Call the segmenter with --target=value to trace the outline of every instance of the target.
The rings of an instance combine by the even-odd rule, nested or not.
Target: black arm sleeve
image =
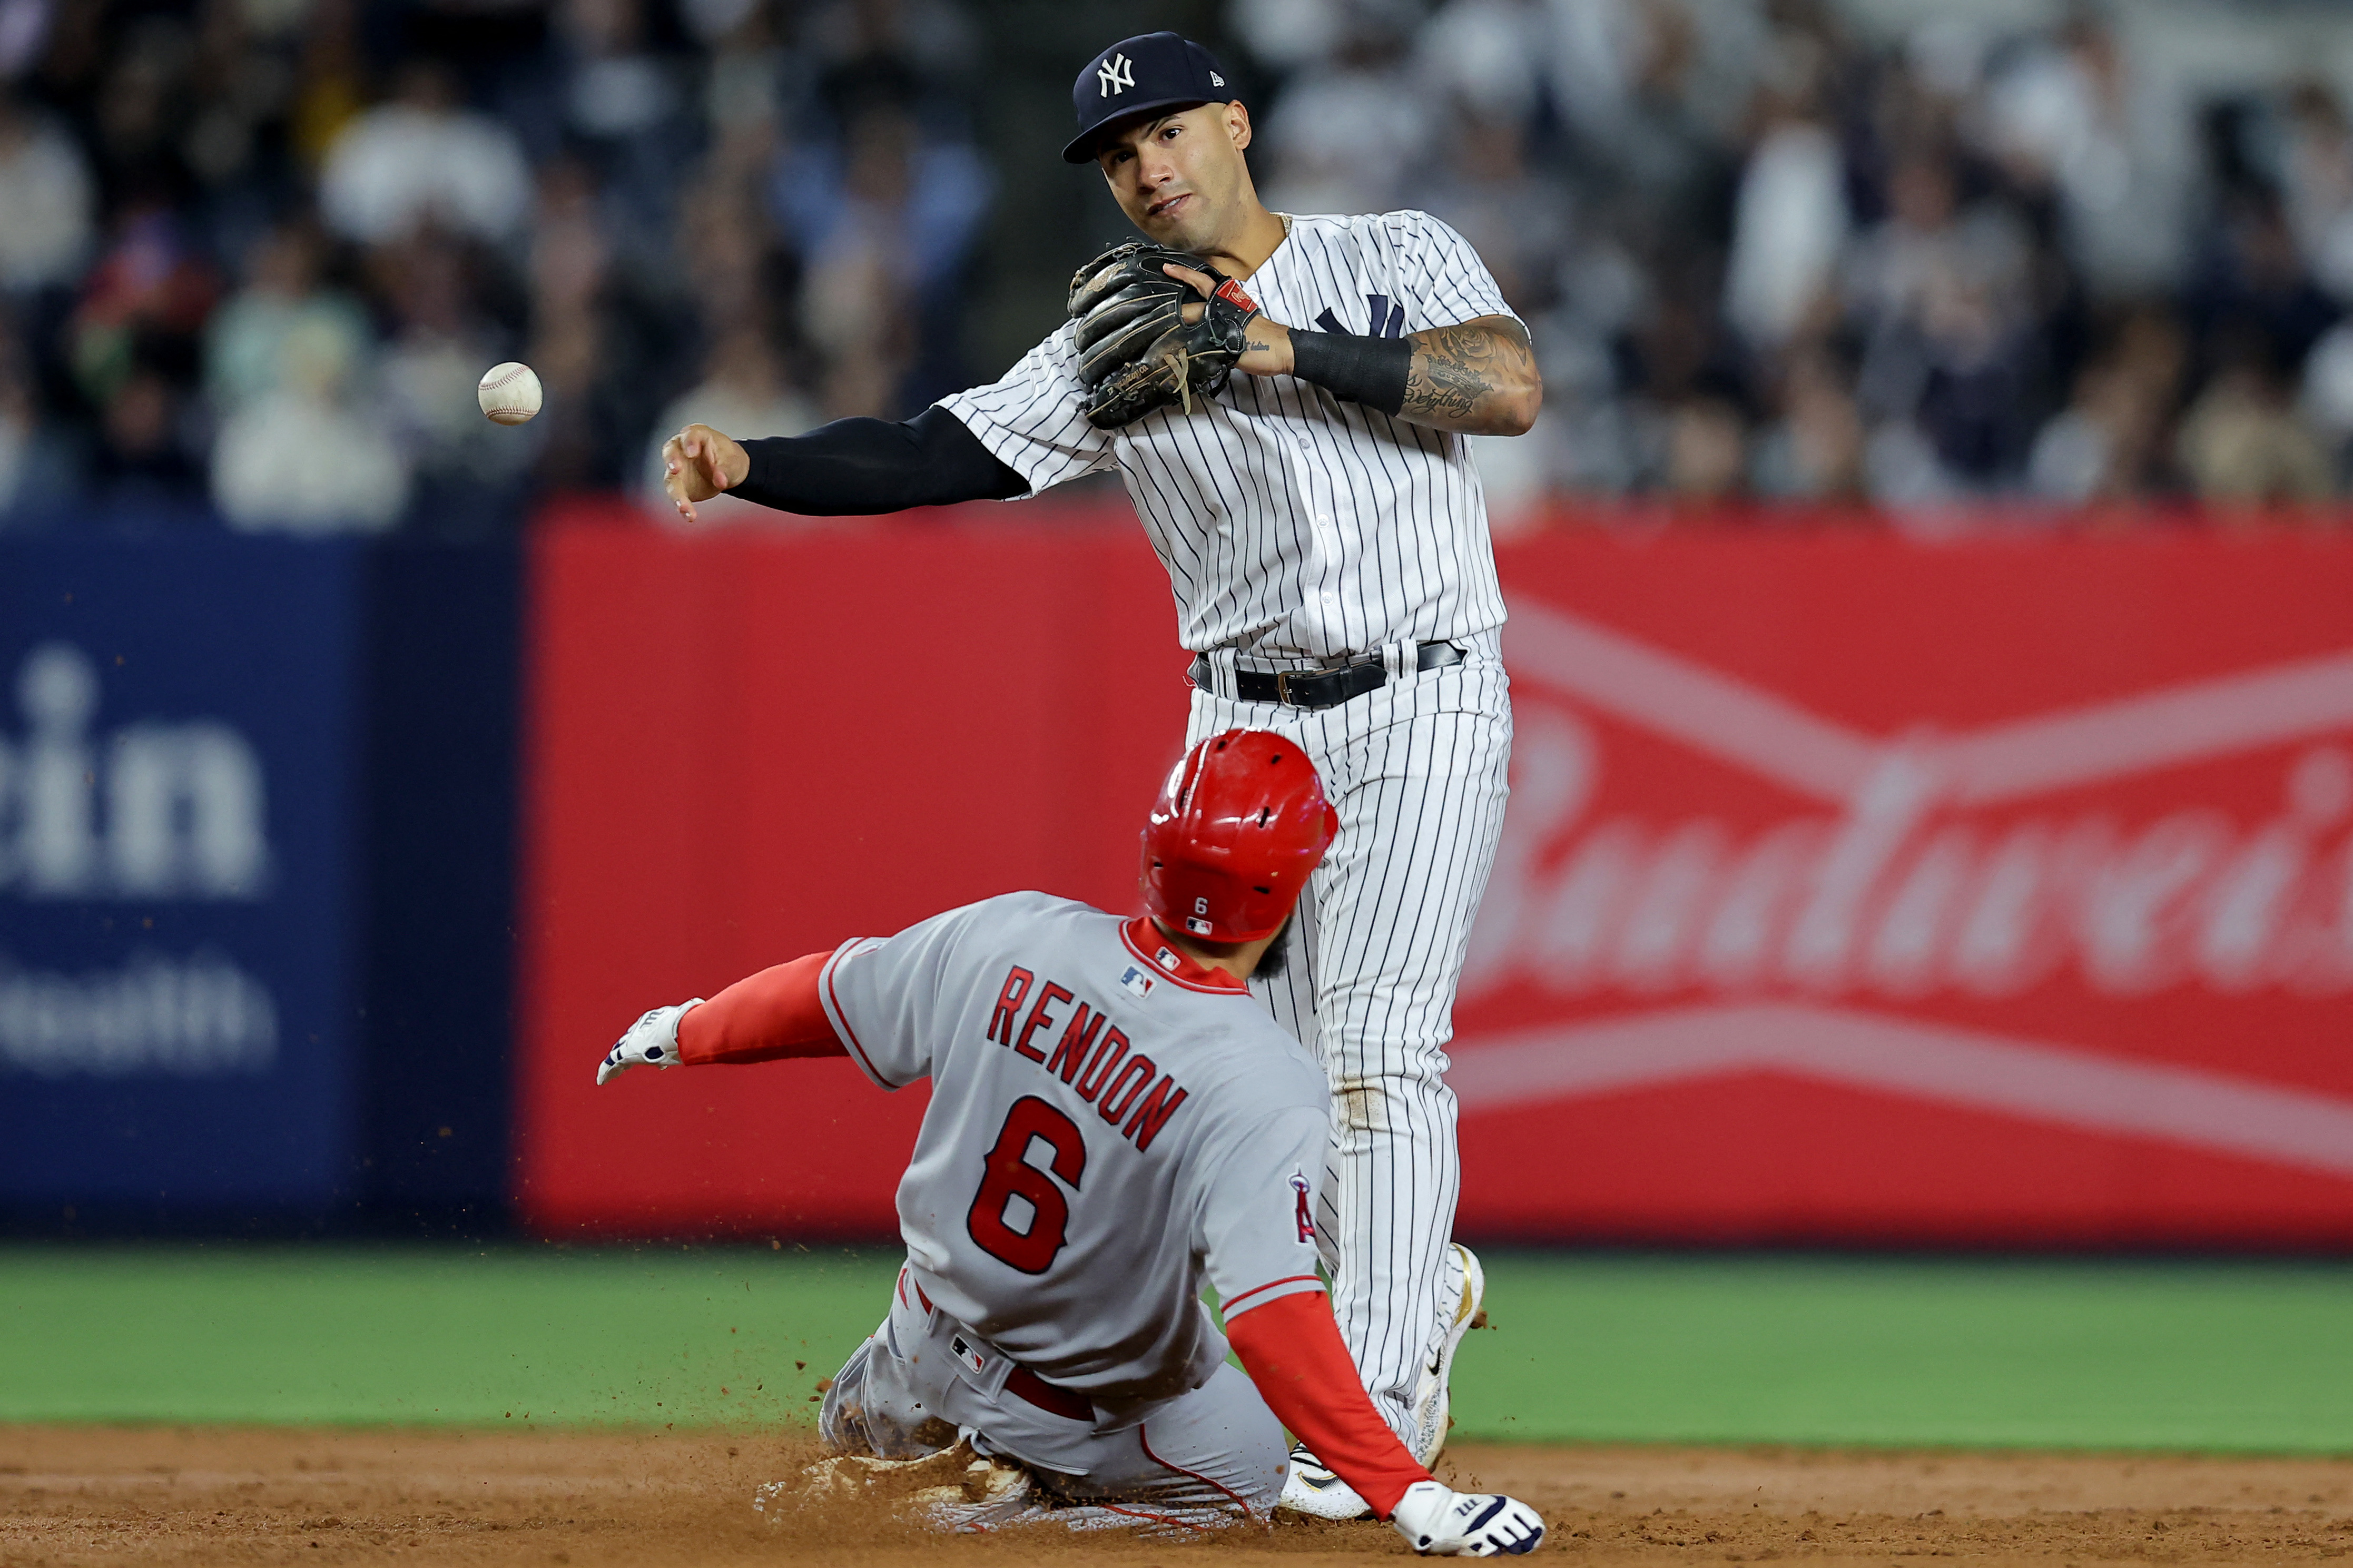
[[[995,457],[960,420],[935,405],[913,419],[897,424],[864,416],[838,420],[803,436],[744,440],[750,465],[746,479],[726,493],[780,510],[812,516],[864,515],[977,500],[1007,500],[1028,492],[1028,480]]]
[[[1308,331],[1293,329],[1291,333],[1294,375],[1346,398],[1395,417],[1400,411],[1409,378],[1413,345],[1409,338],[1358,337],[1351,334]]]

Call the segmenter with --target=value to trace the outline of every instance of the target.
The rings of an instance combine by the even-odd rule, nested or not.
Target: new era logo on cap
[[[1095,153],[1099,132],[1114,120],[1132,121],[1157,111],[1176,111],[1227,98],[1227,81],[1214,58],[1205,48],[1169,31],[1123,39],[1102,51],[1075,79],[1072,92],[1078,134],[1063,152],[1066,162],[1087,163]]]

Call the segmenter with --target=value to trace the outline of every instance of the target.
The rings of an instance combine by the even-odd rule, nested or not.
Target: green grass
[[[1492,1331],[1470,1336],[1455,1373],[1458,1435],[1523,1439],[1988,1446],[2353,1453],[2353,1265],[1936,1260],[1746,1256],[1516,1255],[1489,1258]],[[0,1421],[762,1424],[807,1419],[811,1393],[880,1316],[896,1260],[883,1254],[731,1251],[193,1247],[0,1248]]]
[[[726,1250],[448,1249],[206,1247],[0,1249],[0,1420],[312,1423],[753,1424],[806,1417],[815,1381],[832,1373],[881,1316],[896,1262],[883,1256]]]
[[[1965,1446],[2353,1453],[2353,1266],[2305,1264],[1708,1257],[1577,1258],[1501,1255],[1488,1263],[1490,1311],[1497,1331],[1469,1336],[1455,1375],[1461,1430],[1485,1436],[1596,1440]]]

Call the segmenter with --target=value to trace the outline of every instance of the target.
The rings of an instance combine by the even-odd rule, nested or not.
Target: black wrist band
[[[1345,333],[1304,331],[1294,329],[1291,333],[1294,375],[1329,390],[1336,395],[1394,416],[1400,412],[1408,383],[1413,346],[1409,339],[1364,337]]]

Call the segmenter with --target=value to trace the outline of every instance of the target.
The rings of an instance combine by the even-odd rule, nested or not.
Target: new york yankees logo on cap
[[[1114,120],[1128,121],[1228,99],[1227,79],[1209,51],[1171,31],[1124,38],[1101,51],[1074,79],[1072,95],[1078,134],[1064,151],[1065,161],[1076,163],[1092,160],[1103,132]]]

